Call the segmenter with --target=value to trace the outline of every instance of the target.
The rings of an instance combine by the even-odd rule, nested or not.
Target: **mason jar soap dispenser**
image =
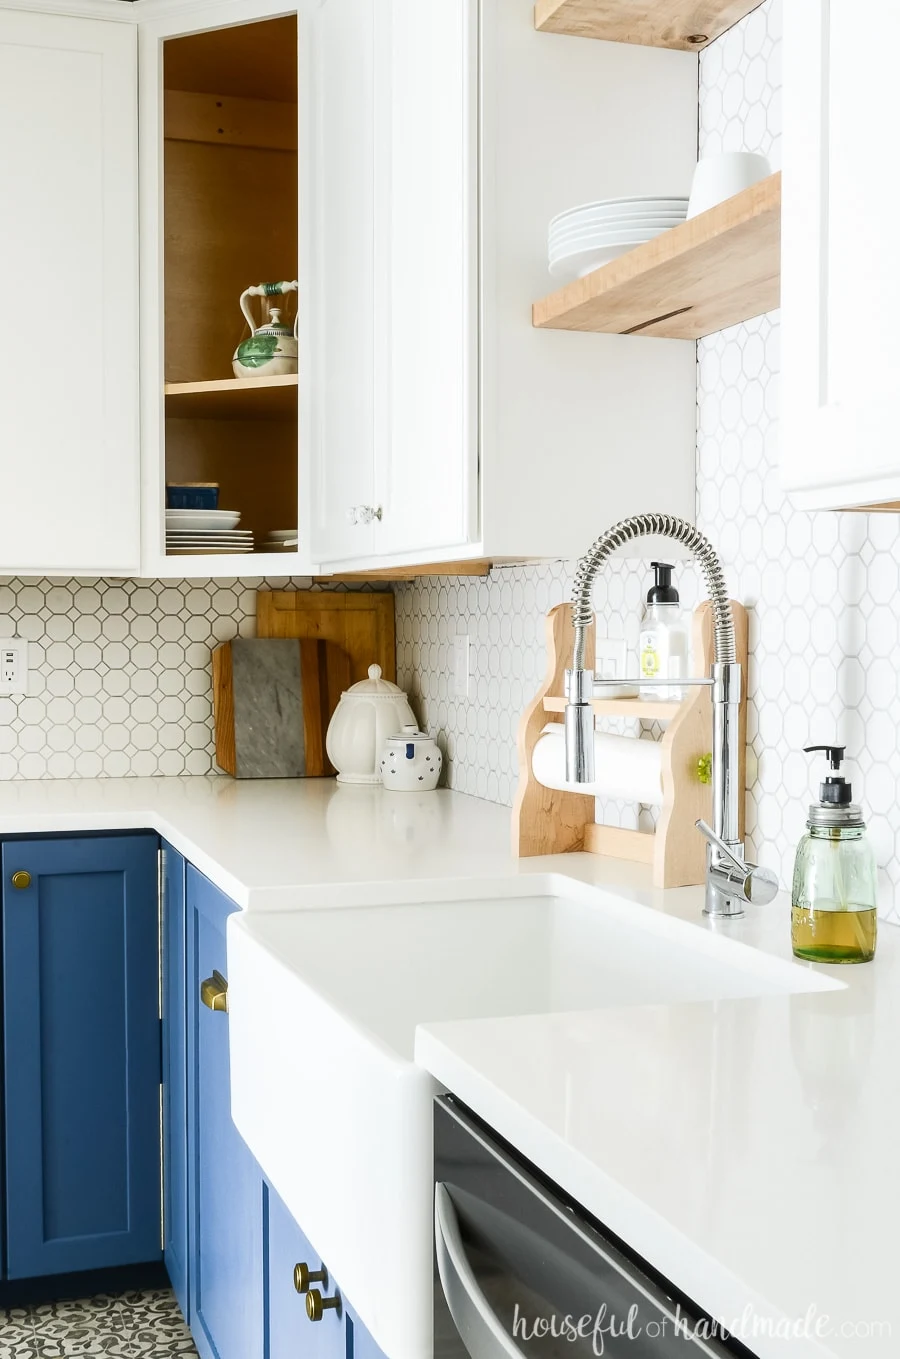
[[[684,678],[688,672],[688,632],[681,613],[678,590],[672,584],[672,565],[664,562],[651,562],[655,577],[653,587],[649,590],[640,632],[639,655],[641,676],[655,680]],[[680,701],[684,695],[683,688],[677,685],[641,685],[640,697]]]
[[[809,806],[808,830],[797,848],[792,889],[792,943],[795,956],[818,963],[853,963],[870,961],[875,954],[877,931],[876,898],[878,872],[859,804],[853,803],[851,784],[839,774],[846,747],[836,746],[806,746],[806,752],[823,751],[833,771],[819,787],[819,801]]]

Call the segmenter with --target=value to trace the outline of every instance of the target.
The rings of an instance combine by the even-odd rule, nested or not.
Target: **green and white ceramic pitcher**
[[[280,296],[298,290],[298,281],[294,280],[274,283],[263,283],[247,288],[240,297],[241,310],[250,328],[251,334],[238,345],[233,357],[233,371],[238,378],[295,374],[298,370],[298,344],[296,319],[293,329],[282,323],[280,308],[271,307],[268,321],[258,327],[250,305],[250,298]]]

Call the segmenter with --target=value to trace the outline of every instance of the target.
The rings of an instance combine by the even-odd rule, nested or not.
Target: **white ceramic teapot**
[[[387,739],[380,764],[382,781],[386,789],[393,791],[433,791],[437,786],[442,766],[442,755],[434,739],[413,724],[404,726],[399,733]]]
[[[268,320],[257,326],[249,301],[254,297],[270,298],[297,291],[299,283],[295,280],[272,283],[263,283],[249,287],[241,294],[240,307],[251,333],[238,346],[233,357],[233,371],[238,378],[296,374],[298,370],[298,354],[297,319],[292,328],[281,322],[281,309],[271,306]]]
[[[338,783],[377,784],[382,782],[380,764],[385,741],[406,726],[416,727],[416,721],[405,694],[398,686],[382,678],[382,668],[374,663],[368,670],[368,679],[356,683],[343,693],[330,722],[326,738],[326,748],[329,760],[338,773]]]

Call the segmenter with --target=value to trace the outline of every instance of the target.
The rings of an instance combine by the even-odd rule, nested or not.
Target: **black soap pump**
[[[688,671],[688,631],[682,616],[678,591],[672,583],[673,565],[663,562],[653,562],[654,584],[649,590],[641,627],[639,651],[641,677],[655,680],[684,678]],[[640,696],[644,698],[679,700],[683,697],[683,690],[679,685],[641,685]]]
[[[819,787],[819,801],[809,806],[807,832],[797,848],[792,889],[792,943],[794,955],[814,962],[837,963],[865,962],[874,958],[877,936],[877,868],[860,806],[852,801],[852,784],[840,773],[846,747],[836,745],[804,747],[807,753],[823,751],[829,763],[829,773]]]

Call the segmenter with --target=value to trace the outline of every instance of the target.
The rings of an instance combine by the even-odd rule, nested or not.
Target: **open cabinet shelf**
[[[165,414],[165,483],[207,482],[219,485],[219,508],[240,512],[240,530],[251,530],[258,548],[271,532],[299,525],[299,384],[297,375],[234,377],[231,360],[236,344],[249,333],[239,306],[242,291],[255,284],[298,279],[298,79],[296,14],[171,37],[164,44],[164,107],[163,182],[165,347],[163,387]],[[197,554],[165,551],[165,563],[185,574],[291,574],[299,559],[297,553]],[[294,325],[294,292],[251,301],[256,326],[270,318],[275,307],[287,327]]]
[[[545,297],[533,306],[533,324],[539,328],[625,334],[694,340],[777,308],[780,304],[780,250],[781,176],[779,172]]]
[[[274,377],[237,378],[195,382],[166,383],[164,388],[166,416],[170,418],[197,419],[274,420],[297,419],[298,376],[294,374]]]
[[[637,7],[632,0],[537,0],[535,7],[535,27],[540,31],[648,46],[693,51],[701,50],[760,5],[761,0],[651,0]]]

